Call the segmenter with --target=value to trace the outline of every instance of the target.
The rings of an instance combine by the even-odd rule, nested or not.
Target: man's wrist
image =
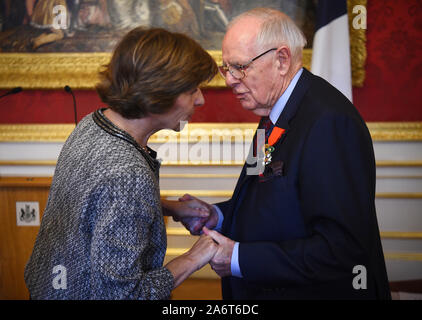
[[[235,242],[232,253],[231,262],[231,274],[236,277],[243,278],[243,276],[240,269],[239,260],[239,242]]]
[[[216,225],[213,230],[220,232],[221,232],[223,220],[224,220],[224,216],[222,212],[218,206],[217,205],[213,205],[213,206],[216,211],[218,215],[218,220]]]

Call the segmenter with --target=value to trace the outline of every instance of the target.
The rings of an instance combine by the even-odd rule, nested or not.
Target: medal
[[[265,148],[264,152],[265,156],[264,165],[271,163],[272,159],[271,153],[275,151],[274,143],[275,144],[276,144],[284,133],[285,129],[277,127],[274,127],[268,139],[268,144],[265,144]]]

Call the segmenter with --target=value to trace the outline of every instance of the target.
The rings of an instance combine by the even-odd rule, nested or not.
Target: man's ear
[[[277,64],[278,67],[281,75],[284,76],[287,74],[290,68],[291,64],[291,53],[290,49],[286,46],[281,46],[276,50]]]

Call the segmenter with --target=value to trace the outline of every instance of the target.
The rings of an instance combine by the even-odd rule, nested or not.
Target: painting
[[[315,0],[263,0],[259,1],[247,0],[94,0],[31,0],[21,1],[3,0],[0,5],[0,52],[111,52],[119,39],[128,31],[138,26],[153,27],[162,27],[173,31],[185,33],[199,42],[206,50],[220,50],[221,43],[227,25],[232,18],[245,11],[258,6],[272,7],[285,12],[295,20],[298,25],[304,32],[308,41],[308,47],[312,48],[312,44],[315,16]]]
[[[227,25],[236,15],[255,7],[270,7],[278,9],[289,15],[303,31],[307,40],[307,46],[304,52],[304,64],[309,68],[315,25],[316,0],[138,0],[1,0],[0,4],[0,88],[11,88],[18,86],[35,89],[45,89],[62,88],[65,83],[75,88],[92,89],[97,81],[98,68],[108,62],[111,53],[121,37],[130,30],[138,26],[153,27],[161,27],[186,34],[198,41],[213,56],[217,63],[221,63],[221,44]],[[214,80],[211,86],[225,86],[221,78]]]

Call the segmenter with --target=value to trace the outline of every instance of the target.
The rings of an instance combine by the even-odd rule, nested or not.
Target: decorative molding
[[[0,166],[56,166],[57,162],[57,160],[0,160]]]
[[[422,179],[422,175],[413,175],[415,176],[407,175],[377,175],[376,178],[379,179],[390,179],[394,180],[403,179]]]
[[[422,161],[407,161],[409,160],[401,161],[381,160],[377,160],[376,162],[376,166],[379,167],[422,167]]]
[[[98,80],[98,72],[102,66],[108,63],[111,57],[111,53],[0,53],[0,88],[5,89],[9,89],[20,86],[26,89],[62,89],[66,84],[75,89],[86,89],[93,90]],[[349,24],[351,58],[352,80],[353,85],[359,87],[363,86],[365,76],[366,48],[366,30],[362,29],[355,30],[352,26],[353,17],[352,8],[356,5],[362,5],[366,6],[366,0],[348,0]],[[310,70],[312,55],[312,49],[305,49],[303,52],[303,65]],[[206,87],[212,87],[216,88],[225,87],[224,79],[218,74]],[[221,51],[216,50],[212,51],[208,51],[219,66],[222,62]]]
[[[393,231],[384,231],[380,232],[381,237],[387,239],[422,239],[422,232],[411,232]]]
[[[191,249],[189,248],[167,248],[166,252],[166,256],[178,256],[182,255]]]
[[[52,178],[53,177],[0,177],[0,187],[22,187],[26,188],[31,187],[45,187],[49,188],[51,186]]]
[[[62,89],[66,84],[76,89],[93,89],[98,81],[98,73],[101,66],[107,64],[111,57],[111,53],[0,53],[0,88],[8,89],[20,86],[26,89]]]
[[[153,135],[150,139],[148,143],[183,142],[188,142],[193,143],[201,141],[205,136],[210,142],[214,139],[219,139],[225,141],[236,141],[236,139],[243,141],[251,141],[257,127],[257,123],[192,123],[187,125],[183,131],[177,132],[170,130],[162,130]],[[0,124],[0,142],[64,142],[75,127],[73,124]],[[422,122],[393,122],[389,123],[373,122],[368,122],[367,125],[374,141],[422,141]]]
[[[376,193],[376,198],[381,199],[422,199],[422,193],[417,192],[413,193],[398,193],[390,192],[387,192],[383,193]]]
[[[111,53],[0,53],[0,89],[9,89],[20,86],[26,89],[62,89],[66,84],[75,89],[80,89],[93,90],[99,79],[98,74],[102,66],[106,65],[109,61],[111,57]],[[221,88],[226,87],[225,80],[219,74],[209,83],[202,85],[206,88]],[[305,67],[310,69],[312,54],[312,49],[305,49],[303,52],[303,62]],[[222,65],[222,56],[221,51],[208,51],[218,65]]]
[[[64,142],[68,137],[75,127],[75,124],[0,124],[0,142]]]
[[[373,141],[422,141],[422,122],[368,122],[367,125],[372,137]]]
[[[167,236],[189,236],[191,235],[189,231],[183,228],[172,227],[168,227],[167,226],[166,231]]]
[[[201,190],[198,189],[194,190],[160,190],[160,195],[165,198],[170,197],[179,197],[182,195],[187,193],[195,197],[216,197],[229,198],[233,195],[233,190]]]
[[[111,57],[111,53],[0,53],[0,89],[9,89],[20,86],[26,89],[38,90],[47,89],[62,89],[66,84],[75,89],[93,90],[99,79],[98,74],[102,66],[106,65]],[[218,73],[216,77],[210,82],[202,86],[206,88],[226,88],[225,79]],[[312,49],[303,49],[303,66],[310,70],[312,55]],[[218,65],[222,65],[222,56],[221,51],[208,51]],[[353,85],[361,86],[363,82],[361,78],[364,71],[359,69],[359,72],[355,73],[361,77],[353,80]],[[352,75],[354,70],[353,66],[359,64],[354,63],[352,58]]]
[[[412,253],[392,252],[385,252],[384,255],[385,259],[394,260],[398,260],[417,261],[422,261],[422,253]]]

